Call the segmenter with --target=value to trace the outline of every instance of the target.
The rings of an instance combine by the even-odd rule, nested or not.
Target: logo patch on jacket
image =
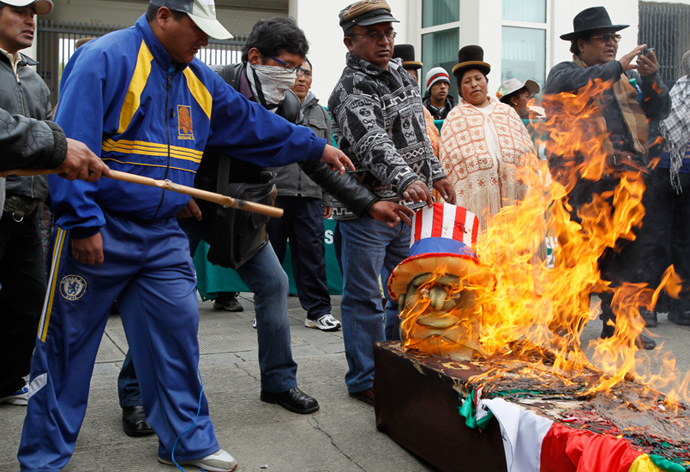
[[[182,140],[194,140],[193,127],[191,112],[191,106],[182,105],[178,105],[177,109],[178,123],[178,138]]]
[[[84,278],[76,275],[68,275],[63,277],[60,283],[60,292],[63,297],[64,298],[71,301],[77,300],[83,296],[86,290],[87,284]]]

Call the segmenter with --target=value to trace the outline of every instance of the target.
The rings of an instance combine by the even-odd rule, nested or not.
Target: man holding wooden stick
[[[187,241],[174,216],[185,206],[190,197],[156,188],[104,178],[95,183],[71,182],[51,177],[51,193],[57,224],[48,294],[41,319],[31,375],[29,404],[18,457],[23,470],[60,470],[69,462],[86,409],[90,376],[112,300],[117,299],[138,377],[148,379],[141,387],[147,418],[159,438],[158,460],[164,463],[196,466],[209,471],[231,471],[238,465],[231,455],[219,448],[197,372],[199,350],[197,337],[198,309],[194,272]],[[134,27],[109,34],[80,47],[64,70],[56,121],[69,137],[82,141],[113,169],[191,186],[204,149],[210,145],[232,156],[264,166],[280,166],[299,160],[321,160],[340,173],[353,166],[347,157],[306,128],[295,126],[241,96],[194,56],[213,37],[223,39],[231,36],[216,19],[213,0],[152,0],[146,15],[140,18]]]

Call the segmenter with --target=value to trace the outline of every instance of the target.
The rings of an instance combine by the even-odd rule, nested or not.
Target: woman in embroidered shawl
[[[483,50],[479,45],[464,46],[458,53],[459,63],[453,69],[453,74],[457,77],[460,100],[447,116],[441,131],[440,158],[445,172],[457,195],[457,205],[465,207],[479,216],[481,229],[486,229],[488,219],[502,208],[524,198],[530,185],[534,185],[539,178],[535,148],[527,130],[513,108],[489,96],[487,92],[487,76],[491,66],[483,61]]]

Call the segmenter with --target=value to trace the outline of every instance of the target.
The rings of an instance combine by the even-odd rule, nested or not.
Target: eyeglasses
[[[307,71],[301,67],[296,67],[288,65],[288,64],[281,60],[277,58],[272,56],[267,56],[282,65],[285,71],[289,73],[291,73],[295,72],[299,76],[303,75]]]
[[[356,34],[354,33],[347,35],[351,37],[356,36],[362,36],[368,38],[374,42],[378,42],[385,37],[391,43],[397,35],[397,32],[393,31],[391,32],[382,33],[362,34]]]
[[[608,34],[604,34],[596,36],[591,36],[590,39],[596,39],[600,40],[604,43],[608,43],[612,38],[616,43],[620,42],[621,38],[622,38],[620,34],[606,33]]]

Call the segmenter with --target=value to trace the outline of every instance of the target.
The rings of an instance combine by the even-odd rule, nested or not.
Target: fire
[[[641,201],[645,186],[637,169],[615,174],[621,177],[619,185],[594,197],[580,207],[575,218],[563,197],[582,179],[598,181],[606,174],[612,149],[606,137],[601,105],[594,98],[612,84],[596,80],[575,94],[566,93],[544,98],[544,106],[551,111],[549,121],[533,124],[538,135],[547,136],[546,145],[550,155],[579,157],[566,160],[550,172],[542,160],[539,177],[527,174],[519,176],[532,183],[531,190],[522,201],[509,205],[488,219],[488,226],[479,234],[476,249],[480,262],[496,277],[495,291],[470,287],[481,309],[476,325],[469,328],[478,335],[479,350],[484,357],[501,356],[529,362],[529,368],[520,369],[520,375],[539,377],[544,370],[566,381],[584,373],[591,380],[586,395],[609,390],[624,379],[633,377],[651,388],[670,390],[669,401],[689,400],[690,374],[683,379],[673,378],[674,359],[663,358],[664,372],[652,374],[636,359],[635,340],[645,327],[639,313],[639,306],[652,308],[663,288],[676,297],[681,284],[671,267],[657,288],[625,283],[619,286],[602,279],[597,261],[605,252],[614,250],[617,240],[633,240],[645,214]],[[598,317],[598,306],[590,306],[590,293],[606,293],[612,296],[612,309],[618,317],[613,337],[591,341],[590,346],[581,347],[580,336],[585,325]],[[416,321],[429,308],[430,298],[417,306],[404,308],[402,328],[409,338],[405,347],[441,355],[443,350],[437,346],[424,346],[410,341]],[[546,264],[544,239],[547,233],[558,241],[553,268]],[[534,348],[552,353],[547,364],[532,364]],[[425,282],[427,293],[435,284],[442,283],[443,267]],[[456,296],[469,286],[461,283],[450,296]],[[487,379],[494,375],[493,371],[482,375]]]

